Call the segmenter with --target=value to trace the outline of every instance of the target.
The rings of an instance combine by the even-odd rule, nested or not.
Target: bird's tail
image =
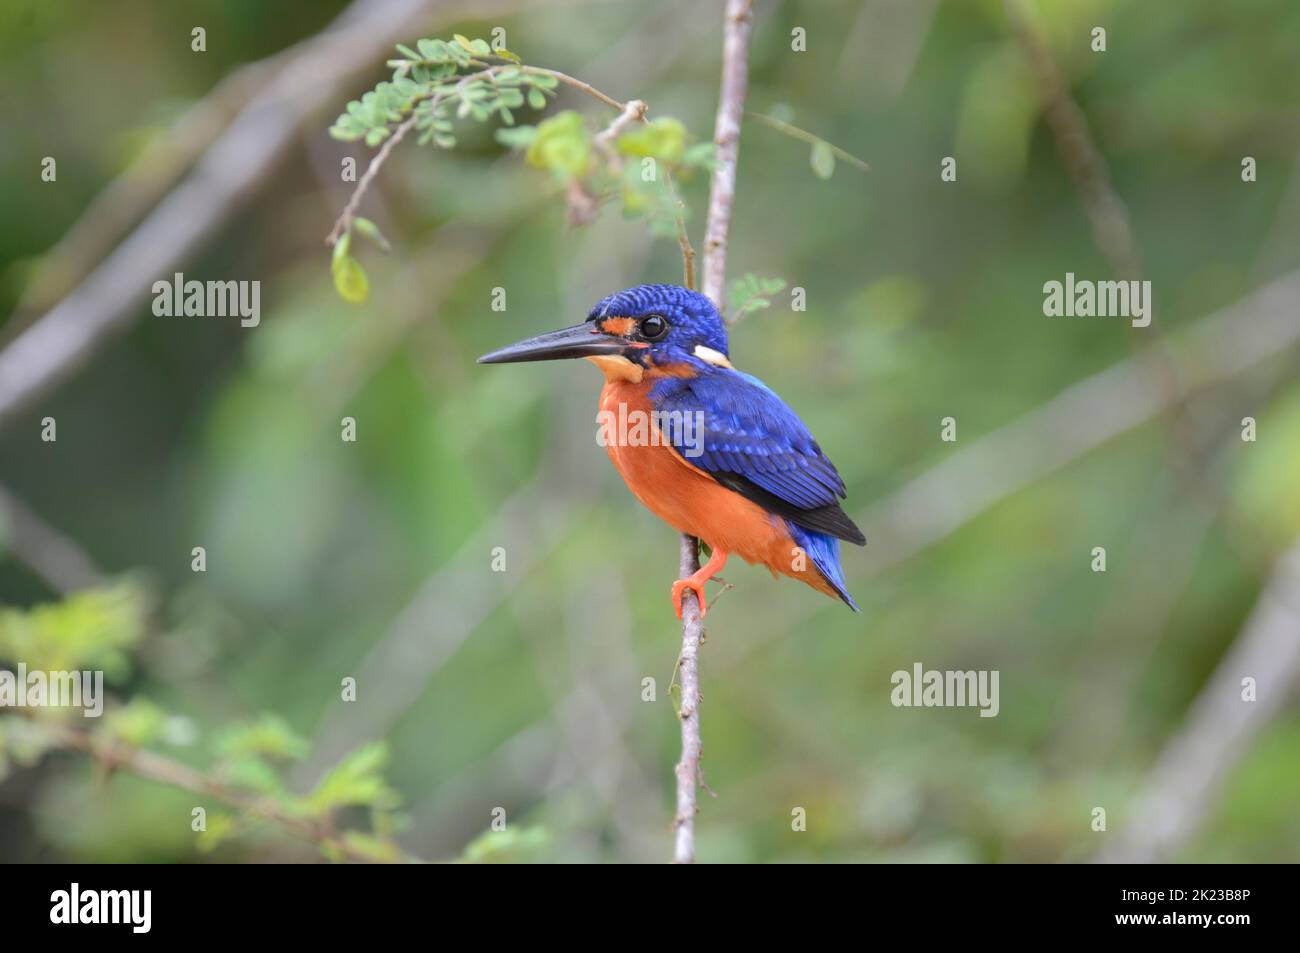
[[[839,541],[836,537],[806,529],[786,521],[793,539],[805,552],[823,581],[829,594],[834,594],[856,612],[861,611],[849,594],[839,559]]]

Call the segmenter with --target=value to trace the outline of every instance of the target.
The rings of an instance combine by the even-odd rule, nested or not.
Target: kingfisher
[[[702,616],[707,612],[704,584],[722,570],[731,554],[797,580],[859,611],[848,592],[840,563],[839,540],[865,546],[866,538],[839,505],[847,490],[841,477],[800,418],[763,381],[731,366],[726,327],[712,300],[700,293],[677,285],[645,284],[615,293],[598,302],[582,324],[535,336],[481,356],[478,363],[490,364],[586,358],[604,373],[598,418],[602,422],[601,439],[612,462],[637,500],[675,529],[704,541],[710,555],[704,567],[671,585],[672,604],[680,620],[682,595],[688,588],[697,596]]]

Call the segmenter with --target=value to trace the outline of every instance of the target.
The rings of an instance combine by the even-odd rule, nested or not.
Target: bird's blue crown
[[[608,296],[597,303],[588,316],[587,321],[595,321],[610,317],[630,317],[639,319],[655,313],[664,317],[670,326],[669,334],[656,349],[667,356],[694,361],[691,355],[696,345],[702,345],[724,355],[728,355],[728,341],[725,325],[712,301],[705,295],[680,286],[664,284],[648,284],[633,287]]]

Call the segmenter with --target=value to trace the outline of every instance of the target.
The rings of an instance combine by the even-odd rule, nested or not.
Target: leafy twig
[[[791,137],[808,143],[816,150],[823,149],[833,156],[847,162],[863,171],[870,171],[870,165],[858,157],[812,133],[773,117],[762,114],[746,111],[745,115],[749,118]]]
[[[97,762],[106,776],[117,770],[125,770],[137,776],[219,801],[244,813],[268,823],[302,840],[315,844],[325,853],[356,862],[373,863],[386,859],[359,848],[346,837],[337,834],[328,815],[316,817],[291,812],[267,797],[246,792],[158,753],[106,740],[85,731],[43,718],[34,719],[48,739],[49,747],[88,754]],[[412,862],[416,860],[397,851],[391,859],[400,862]]]

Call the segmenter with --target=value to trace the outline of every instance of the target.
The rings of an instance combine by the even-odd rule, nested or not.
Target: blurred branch
[[[858,157],[810,132],[793,125],[763,114],[746,111],[746,116],[783,134],[811,145],[825,145],[832,154],[863,171],[870,171],[870,165]]]
[[[1141,249],[1126,205],[1115,188],[1105,158],[1096,143],[1083,110],[1071,94],[1067,78],[1052,55],[1042,29],[1024,0],[1004,0],[1004,9],[1036,81],[1039,98],[1059,156],[1078,193],[1091,228],[1092,240],[1118,278],[1130,282],[1144,278]],[[1177,371],[1163,345],[1164,327],[1153,319],[1148,328],[1129,327],[1128,339],[1135,344],[1139,357],[1149,365],[1151,376],[1168,395],[1161,416],[1172,437],[1174,448],[1181,451],[1172,455],[1179,476],[1207,502],[1219,495],[1204,474],[1201,456],[1195,440],[1196,425],[1177,396],[1179,389]],[[1147,331],[1152,335],[1153,343],[1138,345],[1139,335]]]
[[[29,405],[49,394],[95,353],[110,337],[141,315],[135,306],[144,299],[152,283],[193,254],[248,196],[268,180],[268,173],[292,142],[298,122],[335,98],[346,79],[371,69],[393,42],[438,7],[449,20],[471,11],[479,15],[528,5],[527,0],[496,4],[430,4],[424,0],[355,0],[324,32],[298,45],[297,51],[246,105],[201,157],[190,176],[170,192],[90,274],[42,317],[18,334],[0,353],[0,428]]]
[[[740,129],[748,83],[748,58],[752,27],[751,0],[727,0],[724,15],[724,37],[720,94],[714,132],[715,156],[705,233],[702,290],[721,310],[725,302],[725,271],[727,244],[734,198]],[[695,859],[694,827],[702,748],[699,712],[700,699],[698,657],[704,629],[696,597],[688,588],[682,598],[682,648],[677,667],[680,690],[681,758],[676,767],[675,863],[693,863]],[[698,540],[684,533],[680,539],[679,578],[686,579],[699,569]]]
[[[860,518],[870,543],[867,553],[875,556],[869,568],[879,573],[954,532],[1002,500],[1114,438],[1157,417],[1174,400],[1182,400],[1196,392],[1230,378],[1300,343],[1300,321],[1295,320],[1294,303],[1300,295],[1300,270],[1264,286],[1242,300],[1215,313],[1172,342],[1179,359],[1178,389],[1171,393],[1156,385],[1139,357],[1128,358],[1075,384],[1043,405],[965,447],[872,506]]]
[[[1300,540],[1281,557],[1239,636],[1191,706],[1183,729],[1165,746],[1146,781],[1134,813],[1115,843],[1103,849],[1096,858],[1102,862],[1131,863],[1168,862],[1189,842],[1212,805],[1216,792],[1262,728],[1281,711],[1300,679],[1300,545]],[[1244,699],[1243,679],[1250,677],[1257,683],[1253,700]]]
[[[106,577],[94,562],[76,542],[46,522],[23,502],[4,487],[0,487],[0,543],[31,569],[55,591],[64,594],[102,584]]]
[[[51,307],[92,269],[132,223],[137,222],[202,154],[227,126],[230,120],[265,83],[275,67],[298,53],[301,43],[259,61],[245,65],[221,80],[208,95],[188,109],[163,133],[158,134],[126,169],[100,192],[54,247],[42,254],[32,276],[16,306],[15,314],[5,326],[5,335],[12,335],[23,320]]]
[[[106,777],[118,770],[125,770],[136,776],[216,800],[274,826],[291,835],[314,844],[323,850],[355,862],[374,863],[379,859],[372,853],[360,850],[335,832],[329,818],[315,819],[286,811],[272,800],[252,795],[195,770],[180,762],[154,752],[119,744],[107,744],[87,732],[45,719],[31,718],[32,723],[39,725],[53,748],[83,753],[96,760]],[[398,854],[398,862],[412,862],[416,859]]]
[[[354,709],[344,703],[329,710],[317,732],[313,758],[297,773],[301,779],[319,772],[356,744],[388,733],[422,692],[434,674],[526,577],[531,567],[544,558],[578,518],[577,504],[570,494],[555,491],[573,482],[552,466],[544,466],[539,474],[498,508],[493,518],[469,537],[447,564],[425,580],[382,637],[368,651],[356,670],[357,684],[373,692],[364,708]],[[501,575],[502,585],[487,589],[475,583],[482,578],[484,561],[496,545],[509,552],[511,571]],[[565,461],[548,454],[549,460]]]
[[[1125,204],[1114,188],[1107,165],[1091,134],[1085,114],[1070,94],[1068,83],[1049,50],[1040,28],[1023,0],[1004,0],[1004,8],[1036,79],[1046,121],[1055,140],[1058,153],[1079,193],[1092,228],[1094,242],[1118,276],[1125,280],[1139,280],[1143,269],[1140,251]]]

